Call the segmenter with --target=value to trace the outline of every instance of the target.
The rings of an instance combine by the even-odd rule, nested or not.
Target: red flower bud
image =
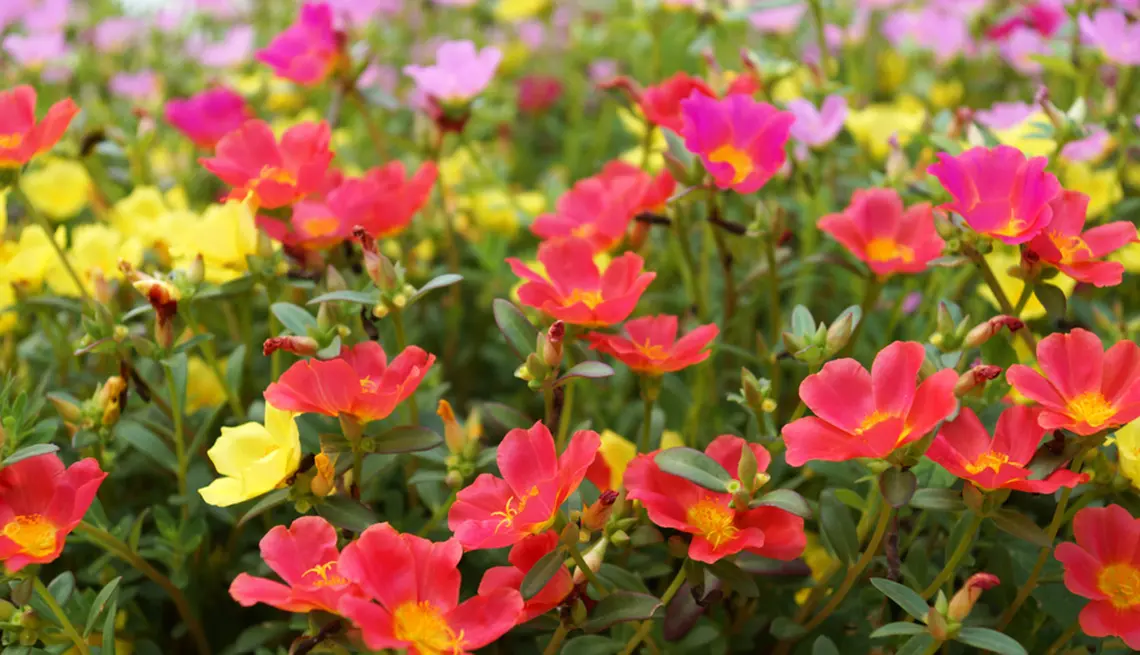
[[[960,590],[956,592],[949,604],[947,617],[954,621],[961,622],[967,617],[983,591],[1000,585],[1000,579],[995,575],[989,573],[981,572],[971,576]]]
[[[999,376],[1002,372],[1002,368],[998,366],[981,364],[973,367],[961,375],[955,385],[954,390],[955,395],[960,397],[975,389],[984,385],[987,381],[992,380]]]
[[[268,356],[279,350],[283,350],[297,355],[306,356],[314,356],[319,349],[319,344],[315,339],[305,336],[286,336],[272,337],[266,340],[263,345],[263,355]]]
[[[1006,315],[998,315],[974,327],[967,335],[965,341],[966,346],[971,347],[979,347],[985,343],[999,332],[1004,327],[1008,328],[1011,332],[1024,328],[1024,324],[1021,320],[1015,317]]]

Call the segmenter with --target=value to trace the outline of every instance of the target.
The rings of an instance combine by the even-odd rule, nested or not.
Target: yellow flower
[[[70,263],[82,281],[88,293],[94,293],[94,284],[97,274],[110,278],[118,276],[118,262],[124,260],[136,267],[142,262],[144,248],[141,241],[133,237],[126,237],[116,229],[103,224],[85,224],[76,228],[72,235],[72,241],[67,253]],[[56,293],[69,296],[79,296],[80,292],[70,274],[61,266],[55,265],[47,272],[46,282]]]
[[[220,381],[204,360],[199,357],[193,356],[188,359],[186,409],[189,414],[203,408],[216,407],[225,401],[225,391]]]
[[[20,187],[34,207],[53,220],[64,221],[73,218],[88,205],[92,187],[92,182],[85,168],[78,162],[53,158],[47,161],[42,167],[22,175],[20,181]]]
[[[505,191],[496,188],[483,190],[460,197],[458,204],[459,208],[468,212],[477,228],[510,237],[517,233],[520,220],[516,207],[526,213],[528,218],[534,218],[546,208],[546,198],[539,192],[525,192],[513,194],[514,204]]]
[[[1035,136],[1041,129],[1035,124],[1042,123],[1049,123],[1049,117],[1042,111],[1036,111],[1017,124],[1007,128],[994,131],[994,135],[1000,143],[1017,148],[1029,157],[1044,156],[1050,156],[1056,149],[1056,143],[1052,138]]]
[[[1127,271],[1133,273],[1140,272],[1140,243],[1132,243],[1119,250],[1109,256],[1108,260],[1121,262]]]
[[[188,219],[179,225],[176,237],[171,245],[171,253],[178,267],[189,266],[200,253],[205,263],[205,280],[218,284],[238,278],[249,270],[247,257],[257,253],[258,236],[253,215],[248,206],[239,201],[230,201],[222,205],[211,205],[199,219]]]
[[[792,73],[781,78],[773,85],[771,92],[772,99],[782,105],[793,99],[804,97],[804,88],[812,85],[812,73],[807,67],[797,67]]]
[[[8,223],[7,200],[10,188],[5,188],[0,191],[0,240],[4,239],[7,231]]]
[[[1020,264],[1020,257],[1016,249],[998,247],[984,258],[992,269],[1000,287],[1011,304],[1016,305],[1025,286],[1024,281],[1009,272],[1017,269]],[[1020,314],[1020,319],[1031,320],[1045,316],[1046,310],[1033,294]],[[1076,284],[1074,280],[1064,275],[1057,275],[1048,282],[1057,287],[1068,297],[1072,292]],[[997,310],[1001,308],[989,286],[981,285],[978,293]]]
[[[610,476],[609,488],[615,490],[621,488],[625,471],[628,465],[637,455],[637,448],[635,444],[614,432],[606,429],[601,435],[601,445],[598,451],[609,469]]]
[[[618,117],[625,131],[636,138],[638,145],[622,154],[619,159],[640,168],[644,162],[646,170],[652,173],[660,171],[664,166],[663,154],[668,151],[668,143],[661,129],[655,129],[648,145],[648,159],[646,159],[646,135],[647,123],[640,111],[636,112],[623,108],[618,110]]]
[[[264,424],[249,422],[236,427],[222,427],[220,436],[207,453],[221,477],[198,491],[206,503],[221,507],[229,506],[256,497],[283,486],[285,482],[298,468],[302,456],[298,430],[293,413],[278,409],[266,404]]]
[[[32,290],[37,290],[43,285],[45,277],[51,269],[60,265],[57,255],[45,231],[38,225],[28,225],[21,231],[19,239],[14,245],[14,254],[5,264],[2,278],[11,282],[25,286]],[[63,248],[66,244],[66,230],[61,226],[55,232],[55,241]]]
[[[957,106],[961,100],[964,93],[964,87],[961,81],[957,79],[946,81],[936,81],[931,85],[928,96],[931,104],[938,109],[952,108]]]
[[[844,123],[856,142],[878,160],[884,160],[890,151],[889,139],[896,134],[899,144],[905,146],[916,133],[921,129],[926,117],[926,111],[918,100],[910,96],[901,96],[892,104],[872,104],[862,109],[850,111]]]
[[[909,69],[907,58],[894,49],[889,49],[878,55],[878,81],[879,89],[886,93],[892,93],[904,83],[908,77]]]
[[[6,334],[16,327],[19,317],[17,311],[8,311],[16,302],[15,292],[11,283],[6,279],[0,277],[0,334]]]
[[[500,0],[493,11],[496,19],[502,22],[519,22],[533,17],[548,6],[550,0]]]
[[[1123,199],[1123,191],[1116,167],[1112,166],[1095,171],[1089,164],[1081,162],[1071,162],[1065,165],[1062,176],[1064,187],[1068,190],[1082,192],[1089,196],[1089,204],[1087,214],[1089,218],[1099,217]]]
[[[1116,441],[1120,471],[1132,484],[1136,489],[1140,490],[1140,420],[1136,420],[1122,427],[1116,431]]]
[[[685,447],[685,442],[679,433],[675,431],[665,430],[662,434],[660,445],[660,449],[664,450],[677,447]]]
[[[806,535],[806,545],[803,557],[804,561],[809,567],[813,580],[817,583],[822,582],[823,575],[833,564],[834,560],[822,544],[817,534],[808,531]],[[811,587],[798,590],[795,599],[798,604],[803,604],[811,594]]]
[[[167,249],[179,223],[194,220],[194,215],[185,209],[185,193],[177,187],[164,195],[157,187],[137,187],[128,196],[113,205],[110,217],[110,223],[124,234],[138,238],[146,247]]]

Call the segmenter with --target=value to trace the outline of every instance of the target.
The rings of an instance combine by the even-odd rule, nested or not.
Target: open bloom
[[[252,113],[241,95],[225,87],[220,87],[204,91],[188,98],[169,100],[165,106],[165,117],[167,121],[196,145],[205,149],[213,149],[225,135],[241,127],[247,119],[252,118]]]
[[[842,244],[855,256],[866,263],[877,276],[886,276],[896,273],[916,273],[925,270],[930,260],[940,257],[945,244],[936,232],[931,205],[922,203],[904,209],[901,197],[894,189],[862,189],[855,191],[850,204],[842,213],[829,215],[820,219],[819,227]]]
[[[234,188],[229,197],[239,199],[251,195],[260,208],[272,209],[289,205],[322,188],[334,153],[329,150],[330,130],[326,123],[301,123],[286,130],[278,143],[269,125],[262,120],[249,120],[237,129],[223,137],[217,144],[214,157],[200,159],[201,165]]]
[[[380,343],[367,341],[350,348],[343,348],[339,357],[329,360],[306,360],[295,363],[275,382],[269,385],[264,394],[267,401],[277,407],[300,413],[313,413],[336,417],[343,414],[363,423],[383,419],[390,415],[397,405],[412,395],[434,362],[436,357],[415,346],[409,346],[389,363]]]
[[[233,581],[230,587],[230,595],[243,606],[249,607],[257,603],[263,603],[288,612],[307,612],[318,610],[335,614],[340,600],[347,595],[360,595],[359,590],[338,571],[340,554],[337,548],[337,531],[325,519],[313,516],[297,518],[288,528],[282,525],[274,526],[260,541],[260,552],[263,560],[285,583],[241,573]]]
[[[1038,423],[1047,430],[1065,429],[1084,436],[1120,426],[1140,417],[1140,346],[1131,341],[1119,341],[1106,351],[1097,335],[1083,329],[1075,329],[1067,334],[1052,334],[1038,343],[1036,355],[1043,375],[1024,365],[1009,366],[1006,377],[1015,390],[1043,406]]]
[[[257,497],[285,485],[286,480],[295,473],[300,463],[301,449],[298,429],[292,412],[266,404],[264,423],[250,422],[234,427],[221,427],[221,435],[207,453],[221,477],[198,491],[207,504],[224,507]]]
[[[594,460],[586,471],[586,479],[601,491],[610,490],[617,490],[621,488],[624,473],[628,465],[637,455],[637,445],[611,430],[604,430],[600,436],[600,446]]]
[[[800,386],[799,396],[815,416],[799,419],[782,428],[790,466],[801,466],[810,460],[843,461],[858,458],[885,458],[897,448],[922,438],[955,410],[957,402],[953,390],[959,375],[953,370],[947,369],[937,372],[916,386],[918,373],[925,357],[923,345],[913,342],[895,342],[883,349],[875,358],[870,373],[855,359],[846,358],[827,362],[819,373],[808,376]]]
[[[665,373],[677,371],[705,360],[710,354],[707,348],[720,331],[715,324],[702,325],[694,329],[678,340],[678,317],[671,315],[660,315],[644,317],[629,321],[624,326],[625,336],[614,335],[592,332],[587,336],[592,348],[613,356],[640,374],[659,376]]]
[[[50,150],[60,139],[79,109],[69,97],[54,104],[38,123],[35,116],[36,92],[32,86],[22,85],[0,93],[0,168],[17,168],[25,164],[34,157]]]
[[[594,250],[586,240],[574,238],[544,242],[538,248],[538,259],[545,269],[545,276],[531,269],[517,259],[511,257],[506,260],[514,273],[525,280],[518,292],[520,301],[566,323],[591,327],[617,324],[624,320],[631,314],[642,294],[655,277],[655,272],[642,272],[644,260],[635,253],[628,252],[612,260],[603,273],[594,262]]]
[[[441,44],[436,51],[436,63],[432,66],[406,66],[403,72],[415,81],[417,89],[426,96],[443,105],[466,103],[481,93],[491,81],[502,58],[502,53],[498,48],[488,47],[478,50],[472,41],[448,41]]]
[[[801,143],[815,148],[823,146],[831,142],[843,127],[847,112],[847,101],[842,95],[831,95],[826,98],[818,109],[808,100],[799,97],[787,102],[787,109],[794,115],[795,120],[790,129],[791,136]]]
[[[326,2],[302,4],[297,21],[275,37],[266,48],[258,51],[256,58],[272,67],[276,76],[307,86],[315,86],[324,80],[336,67],[340,59],[341,44],[340,39],[334,29],[332,10]]]
[[[686,148],[699,156],[719,188],[726,189],[730,188],[740,193],[753,193],[761,187],[784,165],[786,158],[785,145],[789,137],[789,130],[795,119],[791,113],[780,111],[768,104],[757,102],[747,95],[737,94],[719,100],[697,93],[682,102],[683,126],[680,133],[685,141]]]
[[[1113,9],[1101,9],[1090,15],[1081,13],[1078,19],[1081,36],[1084,42],[1099,49],[1107,60],[1125,66],[1140,65],[1140,23],[1130,22],[1123,12]]]
[[[543,532],[550,528],[560,507],[579,486],[600,445],[599,435],[592,431],[579,431],[573,435],[566,450],[559,456],[556,451],[554,439],[544,424],[538,422],[528,430],[514,428],[502,440],[497,453],[497,462],[502,478],[483,473],[469,486],[459,492],[448,516],[449,528],[467,550],[501,547],[517,543],[529,536]]]
[[[339,602],[339,613],[357,625],[368,648],[375,651],[389,649],[404,650],[413,655],[463,654],[493,642],[514,627],[524,602],[517,590],[499,587],[459,603],[461,576],[458,565],[464,551],[455,538],[438,544],[413,535],[397,533],[387,522],[367,528],[359,538],[344,549],[339,561],[339,573],[358,585],[365,597],[346,596]]]
[[[1037,424],[1038,408],[1018,405],[1005,410],[1000,416],[992,439],[977,416],[971,409],[963,408],[956,419],[943,425],[926,453],[929,458],[953,474],[987,490],[1006,488],[1033,493],[1052,493],[1061,487],[1072,487],[1088,480],[1087,474],[1078,474],[1066,469],[1059,469],[1043,479],[1029,479],[1034,473],[1027,467],[1046,431]]]
[[[982,234],[994,237],[1008,244],[1019,244],[1030,240],[1051,223],[1053,212],[1049,204],[1063,189],[1055,176],[1045,171],[1047,160],[1043,157],[1028,158],[1019,150],[1010,146],[1000,145],[993,148],[976,147],[955,156],[939,152],[939,161],[929,167],[928,172],[937,178],[955,199],[944,208],[960,214],[971,228]]]
[[[652,521],[662,527],[679,530],[693,535],[688,554],[692,560],[710,563],[745,550],[764,557],[783,560],[791,560],[801,555],[806,545],[803,519],[784,510],[765,506],[752,509],[736,509],[731,506],[732,494],[713,492],[683,478],[663,472],[654,461],[653,454],[639,455],[628,467],[624,482],[628,491],[627,498],[641,501]],[[765,472],[771,460],[768,452],[758,444],[747,444],[743,439],[730,435],[721,435],[708,445],[705,453],[735,478],[744,446],[751,448],[756,459],[758,472]]]
[[[1124,268],[1123,264],[1115,261],[1096,261],[1137,240],[1137,228],[1131,222],[1119,221],[1098,226],[1083,232],[1089,201],[1088,195],[1074,191],[1065,191],[1050,203],[1054,217],[1048,227],[1029,242],[1027,250],[1037,256],[1039,260],[1055,267],[1075,280],[1093,284],[1098,287],[1113,286],[1121,284]]]
[[[61,553],[67,536],[80,522],[94,499],[99,486],[106,476],[95,459],[88,458],[66,467],[55,454],[49,453],[31,457],[0,468],[0,559],[11,573],[18,571],[28,564],[42,564],[54,561]]]
[[[1132,650],[1140,650],[1140,519],[1133,518],[1126,509],[1118,505],[1103,507],[1088,507],[1078,511],[1072,524],[1076,543],[1067,542],[1056,546],[1055,557],[1065,568],[1064,583],[1068,591],[1090,600],[1079,615],[1080,628],[1091,637],[1121,637]]]
[[[684,72],[679,72],[659,84],[646,88],[638,97],[639,107],[651,123],[680,133],[683,125],[681,104],[684,100],[698,94],[711,98],[716,98],[716,93],[707,83]]]
[[[355,225],[360,225],[374,238],[388,237],[402,232],[411,222],[416,213],[427,203],[438,175],[438,168],[431,162],[424,164],[409,177],[402,162],[396,161],[370,170],[362,177],[346,179],[328,193],[326,204],[329,210],[351,231]]]
[[[303,200],[293,205],[291,217],[288,223],[265,217],[258,216],[257,224],[267,235],[287,246],[310,250],[322,250],[338,244],[352,237],[356,222],[338,217],[324,202]]]
[[[498,588],[519,590],[525,576],[541,558],[556,549],[559,543],[559,534],[553,530],[527,537],[513,546],[508,556],[509,566],[492,567],[485,572],[478,589],[479,594],[487,594]],[[517,620],[518,625],[524,623],[557,607],[573,589],[573,583],[569,570],[563,565],[538,593],[526,601]]]

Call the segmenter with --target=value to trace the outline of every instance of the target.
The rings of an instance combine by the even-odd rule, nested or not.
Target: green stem
[[[1080,621],[1074,620],[1068,628],[1050,645],[1046,651],[1046,655],[1054,655],[1062,650],[1076,635],[1080,629]]]
[[[359,497],[359,493],[362,489],[361,483],[364,454],[359,445],[359,439],[353,445],[352,454],[353,458],[352,463],[352,486],[356,488],[358,492],[357,497]]]
[[[772,396],[778,404],[781,400],[781,368],[776,356],[782,336],[782,310],[780,294],[780,277],[775,244],[776,234],[768,234],[764,241],[768,269],[769,285],[769,338],[767,345],[769,352],[769,360]]]
[[[569,632],[569,628],[566,623],[561,622],[543,652],[543,655],[556,655],[560,652],[561,646]]]
[[[825,32],[825,20],[824,11],[821,0],[809,0],[820,58],[820,75],[822,80],[826,81],[828,77],[830,69],[830,54],[828,48]]]
[[[640,643],[647,638],[653,626],[653,619],[647,619],[642,621],[635,633],[626,644],[620,655],[631,655]],[[683,565],[661,598],[661,607],[667,606],[679,590],[686,579],[685,569]]]
[[[89,655],[88,645],[72,623],[66,613],[40,579],[36,577],[34,581],[35,590],[59,621],[65,634],[73,643],[77,652],[81,655]]]
[[[873,275],[867,279],[861,307],[861,318],[855,326],[847,343],[836,357],[846,357],[851,355],[864,328],[883,288],[883,284],[879,277]]]
[[[587,580],[588,584],[596,590],[599,596],[603,598],[609,594],[609,590],[604,586],[594,572],[585,561],[580,551],[576,545],[572,545],[568,549],[571,556],[575,563],[577,568]]]
[[[544,423],[549,431],[557,428],[554,423],[554,389],[549,384],[543,387],[544,407]]]
[[[166,376],[168,384],[173,425],[173,436],[177,468],[177,478],[179,494],[183,498],[182,513],[184,520],[189,518],[189,505],[187,497],[187,482],[188,460],[183,429],[183,414],[182,399],[179,393],[173,376],[168,372]]]
[[[1033,294],[1033,285],[1027,281],[1024,286],[1020,294],[1012,314],[1015,317],[1019,317]]]
[[[121,559],[164,589],[174,603],[182,619],[193,638],[199,655],[210,655],[210,648],[201,624],[192,611],[183,592],[165,576],[123,542],[107,531],[82,521],[74,530],[112,555]]]
[[[981,254],[971,248],[966,250],[967,255],[975,264],[978,268],[983,280],[993,293],[1003,313],[1012,316],[1016,315],[1014,307],[1000,285],[992,269]],[[1017,331],[1032,351],[1036,352],[1036,340],[1030,329],[1023,329]]]
[[[1050,545],[1042,548],[1027,580],[1019,589],[1013,602],[1002,615],[995,629],[1000,631],[1006,627],[1031,594],[1035,588],[1039,577],[1053,551],[1052,545],[1062,524],[1066,509],[1073,490],[1072,488],[1063,488],[1056,510],[1046,533]],[[1079,470],[1079,465],[1073,470]]]
[[[566,445],[568,438],[574,398],[575,380],[567,380],[563,387],[563,401],[559,417],[559,421],[557,437],[557,447],[559,452],[563,451]]]
[[[922,655],[934,655],[943,645],[944,641],[936,639],[924,650]]]
[[[63,267],[76,286],[78,294],[82,297],[84,301],[98,307],[103,307],[94,301],[81,278],[70,262],[67,254],[55,240],[52,227],[48,220],[40,213],[22,190],[17,182],[11,186],[17,198],[24,204],[26,213],[44,230],[47,239]]]
[[[643,380],[642,384],[643,412],[643,419],[641,428],[641,436],[638,449],[639,453],[649,453],[651,449],[652,425],[652,416],[656,398],[647,388],[648,383]]]
[[[434,511],[426,524],[417,532],[417,536],[423,537],[446,515],[457,498],[457,491],[453,491],[447,500]]]
[[[392,310],[393,323],[398,350],[402,353],[407,348],[407,342],[404,324],[403,313],[403,308]],[[409,424],[414,426],[419,425],[419,413],[417,404],[414,393],[407,397],[407,405],[409,417]]]
[[[968,552],[974,538],[983,521],[983,516],[975,514],[970,525],[943,568],[933,581],[922,593],[923,599],[929,599],[949,580],[953,577],[961,560]]]

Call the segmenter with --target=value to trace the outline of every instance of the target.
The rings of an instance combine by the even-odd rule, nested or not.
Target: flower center
[[[337,572],[337,561],[330,561],[323,564],[318,565],[304,572],[302,577],[313,575],[318,578],[310,583],[310,586],[320,588],[331,586],[340,586],[348,583],[347,579],[341,576]]]
[[[4,527],[1,534],[17,544],[24,553],[33,557],[46,557],[55,551],[58,531],[56,527],[40,514],[15,516]]]
[[[998,230],[994,230],[994,234],[1002,236],[1013,237],[1024,233],[1027,226],[1027,221],[1021,219],[1015,218],[1011,216],[1005,226]]]
[[[1113,606],[1118,609],[1127,609],[1140,605],[1140,570],[1129,564],[1120,563],[1107,566],[1099,573],[1097,584],[1099,590],[1108,596]]]
[[[0,134],[0,148],[7,149],[15,149],[21,146],[24,139],[24,135],[20,133],[11,133],[9,134]]]
[[[303,229],[308,237],[321,237],[329,235],[335,232],[341,224],[337,218],[329,216],[310,219],[304,222]]]
[[[463,652],[464,634],[462,630],[457,634],[452,630],[435,605],[427,601],[416,602],[408,601],[397,607],[393,614],[393,630],[397,639],[412,643],[421,655],[438,655],[451,654],[458,655]]]
[[[998,472],[1003,464],[1008,463],[1009,459],[1008,455],[998,452],[990,451],[980,455],[976,461],[966,465],[966,470],[971,474],[977,474],[988,469]]]
[[[269,181],[291,186],[295,186],[297,182],[296,177],[289,171],[279,167],[266,166],[261,169],[257,182]]]
[[[570,296],[564,301],[564,306],[571,306],[580,301],[592,310],[604,301],[600,290],[590,290],[574,289]]]
[[[691,506],[686,511],[686,519],[701,535],[713,545],[714,549],[733,539],[739,531],[735,524],[735,512],[730,508],[711,499],[707,498]]]
[[[731,144],[725,144],[712,151],[708,156],[709,161],[715,163],[728,163],[734,170],[733,184],[739,184],[753,172],[754,166],[751,158],[748,153],[737,148]]]
[[[589,239],[596,235],[597,231],[597,226],[592,223],[587,223],[576,226],[572,229],[571,234],[575,237],[585,239]]]
[[[1067,265],[1073,263],[1076,254],[1082,251],[1087,252],[1089,257],[1092,257],[1093,253],[1091,249],[1083,239],[1079,236],[1069,236],[1052,232],[1048,234],[1050,239],[1061,254],[1061,259],[1060,263]]]
[[[1093,427],[1098,427],[1106,423],[1116,415],[1116,408],[1099,392],[1091,391],[1080,395],[1070,400],[1068,406],[1068,412],[1073,419],[1080,422],[1084,422]]]
[[[490,515],[501,517],[500,522],[496,525],[495,534],[503,527],[511,528],[514,520],[516,516],[525,510],[529,498],[537,496],[539,492],[537,486],[533,486],[526,495],[521,498],[515,497],[508,498],[504,511],[494,512]]]
[[[637,346],[640,352],[647,358],[657,361],[668,359],[669,354],[663,346],[650,344],[648,340],[644,343]]]
[[[892,238],[886,237],[878,237],[870,241],[866,247],[866,255],[870,261],[879,262],[898,260],[909,263],[914,261],[914,250],[907,246],[900,244]]]
[[[370,375],[360,379],[359,382],[361,393],[376,394],[379,386],[376,381],[371,380]]]

